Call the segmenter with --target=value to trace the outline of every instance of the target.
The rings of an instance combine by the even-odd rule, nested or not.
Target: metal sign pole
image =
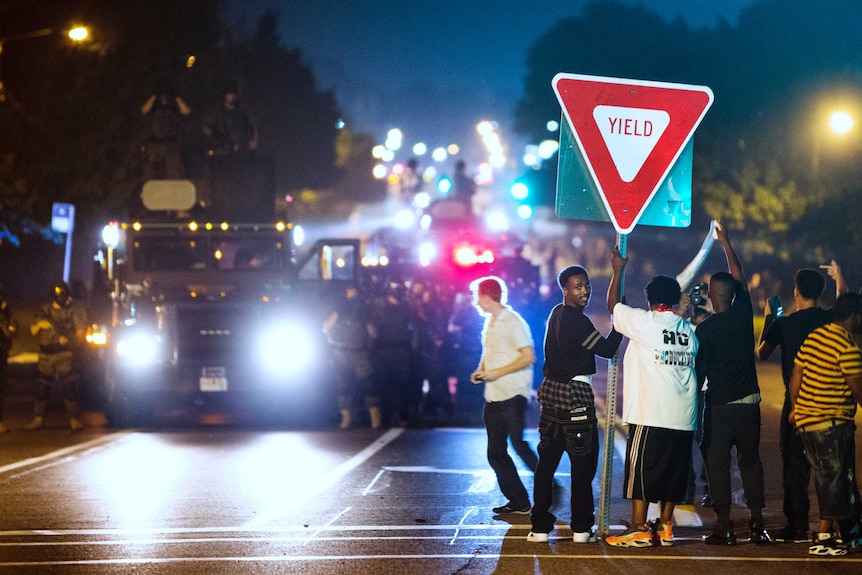
[[[71,229],[66,233],[65,250],[64,264],[63,277],[63,281],[68,284],[69,282],[71,260],[72,248],[72,231]]]
[[[619,361],[619,351],[609,361],[607,376],[606,405],[606,417],[603,452],[602,469],[602,478],[598,517],[597,534],[603,537],[607,536],[609,531],[610,494],[613,475],[613,466],[617,393],[617,385]],[[617,243],[621,256],[626,257],[627,234],[617,233]],[[620,283],[621,297],[624,293],[625,270],[623,269],[620,275]]]

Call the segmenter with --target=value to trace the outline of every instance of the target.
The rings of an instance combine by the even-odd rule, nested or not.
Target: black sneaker
[[[764,528],[762,520],[752,520],[749,525],[750,527],[749,542],[756,544],[767,544],[771,542],[771,538],[769,534]]]
[[[737,543],[732,524],[725,526],[717,525],[714,530],[710,535],[703,536],[702,540],[705,544],[710,545],[733,546]]]
[[[805,543],[810,541],[810,539],[807,530],[798,529],[791,525],[786,525],[775,535],[775,541],[789,543]]]
[[[505,505],[493,508],[492,510],[495,514],[500,515],[512,514],[519,515],[529,515],[531,512],[531,506],[521,507],[515,506],[510,503],[505,504]]]
[[[820,556],[842,556],[847,555],[848,551],[844,545],[839,544],[832,533],[814,533],[809,548],[809,555]]]

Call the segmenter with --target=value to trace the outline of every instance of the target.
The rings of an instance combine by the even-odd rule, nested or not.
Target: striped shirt
[[[811,332],[800,348],[794,362],[803,369],[802,381],[795,406],[795,421],[798,428],[835,419],[853,421],[856,410],[856,402],[852,392],[846,382],[845,377],[857,377],[862,375],[862,352],[851,334],[838,324],[830,323]]]

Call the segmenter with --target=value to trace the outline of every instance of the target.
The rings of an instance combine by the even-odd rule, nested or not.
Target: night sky
[[[259,13],[269,7],[280,13],[280,35],[285,46],[300,48],[323,89],[332,89],[353,128],[382,137],[386,130],[428,111],[436,126],[427,126],[428,135],[412,135],[419,138],[448,137],[434,134],[434,129],[454,131],[448,121],[469,123],[486,117],[508,125],[516,102],[521,97],[526,55],[533,42],[563,18],[577,16],[590,1],[542,0],[451,0],[421,1],[387,0],[234,0],[230,17],[237,26],[249,31]],[[692,28],[713,27],[721,17],[733,25],[741,9],[754,0],[623,0],[628,4],[642,4],[670,20],[682,17]]]

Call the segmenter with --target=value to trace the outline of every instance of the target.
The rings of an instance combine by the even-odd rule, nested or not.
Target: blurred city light
[[[547,131],[551,132],[555,132],[559,130],[560,126],[559,122],[555,120],[551,120],[546,123],[546,127]]]
[[[522,182],[515,182],[510,189],[510,193],[512,197],[516,200],[520,201],[525,200],[529,193],[529,189],[527,185]]]
[[[424,242],[419,246],[418,253],[419,262],[422,267],[428,267],[437,255],[437,246],[431,242]]]
[[[394,218],[394,226],[398,229],[408,229],[413,227],[416,220],[414,212],[410,209],[399,209]]]
[[[522,162],[527,166],[536,169],[540,168],[542,162],[538,152],[538,146],[534,145],[527,145],[525,149],[525,153],[522,157]]]
[[[293,238],[295,246],[303,246],[305,239],[305,232],[304,228],[300,225],[295,225],[293,228]]]
[[[413,145],[412,151],[415,156],[421,156],[427,153],[427,145],[421,142],[419,142]]]
[[[445,161],[448,156],[448,153],[445,148],[440,147],[433,150],[432,157],[434,161],[439,162]]]
[[[503,212],[498,210],[494,210],[487,214],[485,218],[485,225],[491,232],[503,232],[508,231],[510,227],[509,220]]]
[[[442,177],[438,179],[436,187],[439,193],[446,195],[452,190],[453,184],[452,180],[446,176],[442,176]]]
[[[385,147],[389,150],[395,151],[401,148],[403,141],[403,135],[400,129],[394,128],[388,131],[385,143]]]
[[[476,127],[478,133],[482,136],[492,133],[494,130],[494,123],[486,120],[478,123]]]
[[[372,172],[373,176],[377,179],[384,179],[386,176],[388,171],[385,165],[381,164],[374,165]]]
[[[413,203],[414,207],[419,209],[423,209],[427,208],[430,204],[430,196],[427,192],[419,192],[414,196]]]
[[[446,148],[446,152],[450,155],[457,155],[460,151],[460,147],[456,144],[452,143],[454,144],[449,144]]]
[[[111,222],[103,228],[102,235],[102,239],[106,246],[112,248],[116,248],[119,243],[119,228],[117,222]]]
[[[480,185],[490,185],[494,180],[494,171],[493,173],[494,166],[489,163],[483,163],[478,166],[478,174],[476,178],[476,183]]]
[[[543,160],[547,160],[551,158],[558,151],[559,147],[559,142],[555,140],[546,140],[541,142],[538,149],[539,155]]]
[[[530,219],[533,215],[533,208],[528,205],[520,205],[517,209],[517,213],[520,218],[524,220]]]
[[[853,126],[853,118],[845,111],[835,111],[830,117],[829,124],[833,132],[839,135],[843,135],[849,132]]]

